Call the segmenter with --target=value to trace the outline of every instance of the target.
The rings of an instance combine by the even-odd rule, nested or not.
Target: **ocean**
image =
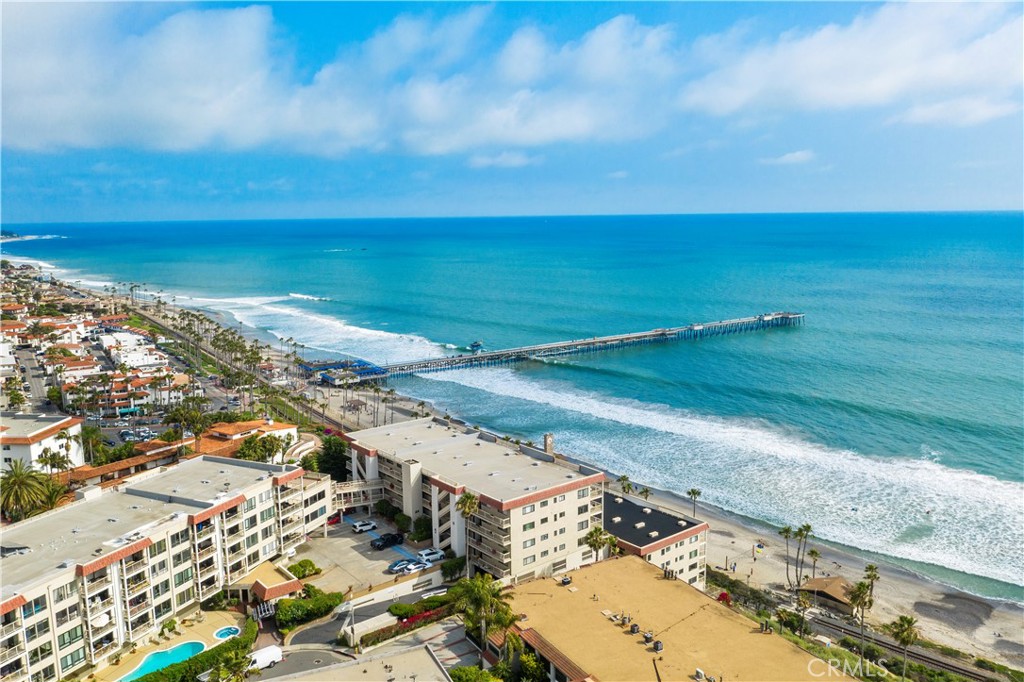
[[[635,348],[493,369],[469,369],[395,380],[393,388],[488,429],[538,443],[551,431],[558,450],[649,485],[682,493],[695,486],[704,492],[700,499],[741,515],[780,525],[809,523],[823,540],[881,555],[927,576],[985,596],[1024,601],[1024,248],[1021,213],[902,213],[442,219],[10,225],[5,229],[52,238],[4,244],[4,255],[45,261],[60,277],[92,286],[131,281],[171,302],[218,311],[271,335],[305,344],[309,358],[350,354],[380,363],[449,355],[479,339],[490,349],[690,324],[782,310],[806,313],[802,327]]]

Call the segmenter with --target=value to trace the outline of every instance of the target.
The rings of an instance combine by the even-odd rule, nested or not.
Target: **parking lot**
[[[397,560],[415,558],[415,551],[401,545],[381,550],[375,550],[370,547],[371,541],[384,533],[393,532],[393,528],[377,519],[371,519],[378,523],[378,529],[361,533],[354,533],[351,523],[369,518],[364,515],[343,517],[343,522],[329,527],[326,539],[319,533],[298,548],[296,556],[292,560],[310,559],[319,567],[323,569],[323,573],[315,579],[315,585],[326,591],[346,592],[350,589],[357,591],[388,582],[395,582],[400,576],[391,575],[386,570],[389,564]]]

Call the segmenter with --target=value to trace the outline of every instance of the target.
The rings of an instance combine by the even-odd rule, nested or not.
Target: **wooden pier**
[[[528,360],[625,348],[632,346],[678,340],[692,340],[722,335],[749,332],[781,327],[797,326],[803,323],[804,314],[792,312],[774,312],[750,317],[687,325],[687,326],[544,344],[508,349],[386,365],[380,367],[384,372],[384,378],[472,367],[499,366]]]

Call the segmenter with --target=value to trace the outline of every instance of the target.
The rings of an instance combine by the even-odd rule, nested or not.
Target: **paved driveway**
[[[262,670],[258,679],[264,680],[277,678],[300,672],[310,672],[326,666],[351,660],[349,657],[326,650],[321,651],[294,651],[285,654],[284,660],[279,663],[272,668],[267,668]]]

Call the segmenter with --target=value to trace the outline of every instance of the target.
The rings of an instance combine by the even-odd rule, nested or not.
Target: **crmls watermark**
[[[863,661],[863,672],[861,661],[850,661],[835,659],[824,660],[814,659],[808,662],[808,671],[811,676],[821,678],[839,677],[866,678],[877,678],[882,679],[887,677],[891,674],[884,666],[886,659],[881,658],[873,665]]]

